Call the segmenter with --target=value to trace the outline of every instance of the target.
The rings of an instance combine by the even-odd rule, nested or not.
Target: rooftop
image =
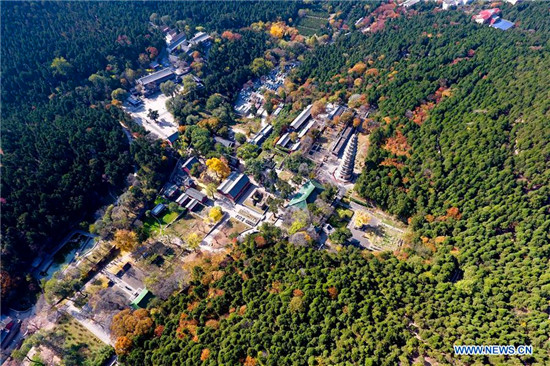
[[[490,26],[492,26],[494,28],[502,30],[507,30],[513,27],[514,27],[514,23],[504,19],[500,19]]]
[[[139,295],[131,302],[130,306],[136,310],[140,308],[146,308],[146,307],[149,302],[154,296],[149,290],[145,289],[143,289]]]
[[[170,144],[174,144],[177,140],[179,137],[179,132],[174,132],[173,134],[169,135],[166,139]]]
[[[182,169],[186,169],[190,170],[195,164],[200,163],[198,159],[196,157],[192,156],[185,161],[182,166]]]
[[[290,133],[287,132],[281,136],[277,142],[277,145],[281,146],[285,148],[286,148],[290,141]]]
[[[237,172],[232,172],[225,181],[222,182],[218,188],[221,193],[236,198],[243,189],[250,181],[248,177],[244,174]]]
[[[317,190],[324,190],[324,187],[320,183],[315,180],[310,180],[304,184],[300,189],[298,193],[292,198],[288,205],[289,207],[293,206],[298,207],[303,209],[307,208],[307,201],[310,196]]]
[[[259,131],[251,141],[252,144],[259,145],[271,134],[273,129],[272,125],[267,125]]]
[[[294,128],[295,130],[299,130],[307,119],[311,116],[311,111],[312,105],[308,105],[293,121],[290,125],[290,127]]]
[[[169,68],[166,68],[161,70],[145,76],[137,80],[137,83],[142,85],[147,84],[161,80],[165,78],[175,76],[174,72]]]
[[[185,192],[185,194],[192,198],[197,200],[201,202],[206,198],[206,195],[196,189],[192,188],[188,188]]]
[[[209,39],[210,37],[209,35],[204,32],[199,32],[195,34],[195,35],[190,41],[190,43],[195,44],[197,44],[205,41]]]

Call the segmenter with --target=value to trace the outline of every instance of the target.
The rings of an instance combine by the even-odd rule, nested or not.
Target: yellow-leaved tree
[[[220,221],[222,219],[223,215],[223,213],[221,207],[217,206],[215,206],[209,210],[209,214],[208,214],[211,221],[216,222]]]
[[[198,248],[202,240],[201,239],[199,235],[195,232],[193,232],[187,237],[186,241],[188,245],[189,248],[195,250]]]
[[[283,37],[284,33],[284,29],[282,25],[276,23],[272,25],[270,29],[270,34],[275,37],[280,39]]]
[[[355,227],[360,228],[361,228],[369,222],[371,218],[368,214],[362,211],[357,211],[355,215]]]
[[[219,179],[224,179],[228,177],[231,171],[227,163],[224,161],[218,158],[213,158],[209,159],[206,161],[206,165],[209,171],[210,171],[214,172]]]
[[[137,236],[135,232],[128,230],[122,229],[116,231],[114,235],[113,243],[116,247],[122,251],[130,251],[138,244]]]

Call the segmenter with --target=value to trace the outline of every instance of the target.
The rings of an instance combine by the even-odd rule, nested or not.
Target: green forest
[[[2,256],[10,259],[2,264],[2,304],[18,299],[16,306],[28,305],[28,288],[37,289],[27,274],[36,255],[49,248],[102,205],[125,184],[127,175],[134,170],[133,166],[154,175],[155,169],[166,170],[166,163],[157,164],[157,159],[166,154],[159,145],[150,146],[139,142],[130,150],[127,138],[120,127],[121,122],[144,139],[146,132],[111,104],[112,92],[118,88],[127,88],[138,77],[145,74],[149,59],[164,45],[164,36],[160,30],[150,26],[150,19],[161,16],[163,22],[183,31],[191,32],[197,28],[213,31],[245,27],[256,21],[293,18],[298,9],[298,3],[261,2],[255,3],[220,2],[213,8],[206,2],[190,2],[183,5],[173,2],[9,2],[3,5],[1,14],[2,26],[2,162]],[[244,51],[253,58],[259,56],[267,47],[265,36],[250,33],[242,42],[213,49],[208,71],[212,76],[198,97],[219,91],[230,94],[252,75],[247,65],[239,65],[234,61],[231,73],[226,73],[222,60],[239,59]],[[151,188],[158,188],[162,174],[149,181]],[[145,193],[141,200],[149,198]],[[148,183],[143,190],[150,188]]]

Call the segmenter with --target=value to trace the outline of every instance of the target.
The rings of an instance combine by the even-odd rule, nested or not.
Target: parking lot
[[[173,116],[166,110],[166,101],[168,98],[163,94],[158,92],[148,97],[140,98],[144,103],[136,107],[131,106],[128,103],[124,103],[124,110],[130,114],[136,122],[152,133],[163,139],[171,135],[177,131],[178,125],[175,121]],[[150,109],[159,112],[159,117],[156,123],[147,116]]]

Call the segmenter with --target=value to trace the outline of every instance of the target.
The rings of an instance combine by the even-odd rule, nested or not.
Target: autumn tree
[[[222,180],[228,177],[231,172],[230,168],[226,162],[216,157],[206,160],[206,165],[209,171],[214,172],[217,178],[221,180]]]
[[[242,35],[241,34],[232,32],[228,30],[227,30],[222,33],[221,37],[230,41],[240,40],[242,37]]]
[[[113,243],[119,250],[127,252],[131,251],[138,243],[137,236],[135,232],[128,230],[122,229],[116,231],[114,235]]]
[[[272,25],[270,29],[270,35],[280,39],[283,38],[284,34],[284,29],[282,25],[277,23],[276,23]]]
[[[200,236],[195,232],[194,232],[187,236],[186,240],[187,244],[190,249],[195,250],[199,247],[202,240]]]
[[[356,211],[355,216],[354,223],[356,228],[361,228],[369,222],[371,218],[366,212],[362,211]]]
[[[132,312],[130,309],[125,309],[114,316],[111,325],[111,336],[115,338],[126,337],[131,337],[144,335],[152,331],[153,321],[147,309],[139,309]]]
[[[326,111],[326,104],[324,101],[320,100],[313,102],[313,104],[311,110],[311,115],[315,118],[319,115],[325,113]]]
[[[146,50],[149,54],[150,59],[155,59],[158,55],[159,53],[157,48],[152,46],[151,46],[146,49]]]
[[[131,339],[125,336],[121,336],[123,337],[118,337],[115,343],[115,351],[117,355],[123,355],[128,353],[131,349],[133,344]]]
[[[205,361],[210,357],[210,350],[208,348],[204,348],[201,352],[200,360],[204,362]]]
[[[348,73],[353,74],[359,75],[363,74],[366,70],[367,68],[366,64],[363,62],[358,62],[358,63],[354,65],[351,69],[349,69]]]
[[[217,206],[215,206],[209,210],[209,215],[208,213],[209,219],[213,222],[217,222],[221,220],[223,216],[223,213],[221,207]]]

